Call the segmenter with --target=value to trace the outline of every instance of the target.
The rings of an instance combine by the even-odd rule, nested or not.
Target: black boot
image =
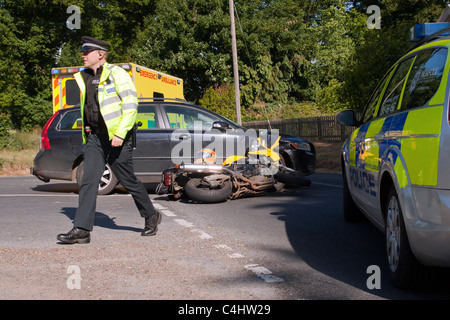
[[[58,240],[65,243],[72,244],[78,243],[83,244],[90,243],[90,231],[79,228],[74,228],[65,234],[59,234],[57,237]]]
[[[155,209],[155,213],[151,216],[145,218],[145,222],[144,231],[142,231],[141,235],[144,236],[151,236],[156,235],[156,233],[158,229],[158,224],[160,224],[162,219],[162,215],[159,211]]]

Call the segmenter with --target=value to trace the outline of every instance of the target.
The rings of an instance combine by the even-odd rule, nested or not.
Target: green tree
[[[363,1],[350,1],[352,6],[361,13],[365,13],[369,5],[379,5],[381,12],[381,29],[370,30],[365,27],[363,38],[358,42],[350,64],[344,73],[343,82],[340,92],[340,99],[345,101],[346,105],[358,111],[362,111],[370,96],[378,83],[391,66],[402,56],[413,43],[409,42],[409,30],[417,23],[436,22],[444,9],[448,5],[448,1],[442,0],[379,0],[374,2],[365,0]]]
[[[36,125],[43,125],[51,113],[50,94],[50,69],[57,51],[59,43],[58,36],[65,26],[60,23],[59,12],[65,9],[62,2],[40,1],[28,1],[24,0],[18,1],[2,0],[0,4],[0,27],[2,36],[1,41],[0,66],[0,112],[8,114],[14,127],[29,129]],[[40,103],[35,109],[25,107],[28,100]],[[27,122],[33,115],[36,122]],[[49,107],[44,108],[42,102]]]
[[[213,86],[208,88],[200,99],[199,101],[200,105],[225,117],[233,121],[236,121],[235,97],[235,93],[234,86],[226,83],[219,86]]]
[[[185,98],[196,103],[206,88],[215,85],[230,82],[232,78],[231,67],[231,45],[230,41],[228,7],[226,2],[221,0],[169,0],[167,1],[157,1],[155,14],[146,17],[142,27],[137,31],[137,41],[133,44],[130,54],[137,63],[175,75],[184,79],[185,87]]]
[[[139,27],[145,17],[154,11],[153,0],[114,0],[106,1],[84,0],[53,0],[49,1],[15,0],[0,0],[0,113],[10,118],[12,126],[19,129],[30,129],[36,126],[43,126],[52,113],[51,100],[51,68],[58,66],[80,65],[82,61],[79,51],[82,35],[92,35],[110,41],[114,49],[110,56],[111,60],[127,61],[132,58],[128,55],[128,49],[134,41],[135,29]],[[81,29],[70,30],[67,26],[66,22],[69,17],[67,10],[70,5],[75,5],[81,8]]]

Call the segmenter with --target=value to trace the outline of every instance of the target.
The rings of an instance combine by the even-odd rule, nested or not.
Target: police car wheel
[[[390,279],[396,287],[412,289],[422,285],[426,279],[427,275],[427,270],[417,260],[414,256],[411,249],[406,231],[401,208],[396,191],[393,185],[389,192],[385,209],[385,229],[386,251]]]
[[[118,183],[118,179],[117,178],[108,164],[106,164],[105,169],[102,175],[99,185],[98,194],[101,195],[105,195],[109,194],[114,190]],[[78,167],[76,177],[77,183],[79,187],[81,186],[84,167],[84,161],[82,161]]]

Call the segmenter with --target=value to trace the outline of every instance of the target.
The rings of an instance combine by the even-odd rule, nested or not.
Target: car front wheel
[[[114,190],[118,183],[118,179],[117,178],[114,174],[109,164],[106,164],[105,169],[102,175],[101,179],[99,183],[98,194],[101,195],[105,195],[109,194]],[[84,161],[82,161],[78,167],[76,177],[77,183],[79,187],[81,186],[83,173],[84,169]]]
[[[403,218],[402,211],[396,191],[393,185],[389,192],[385,209],[385,230],[386,250],[388,266],[390,278],[394,285],[401,288],[414,288],[423,284],[428,273],[415,257],[410,246]]]

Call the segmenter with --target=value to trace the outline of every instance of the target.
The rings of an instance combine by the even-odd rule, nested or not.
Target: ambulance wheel
[[[185,192],[188,197],[192,200],[207,203],[216,203],[226,201],[228,197],[232,194],[232,183],[228,180],[223,182],[221,186],[215,189],[211,189],[206,185],[202,183],[202,179],[197,178],[193,178],[188,181],[185,186]]]
[[[118,179],[117,179],[109,165],[110,164],[106,164],[105,169],[105,170],[102,175],[99,185],[98,192],[99,195],[105,195],[110,194],[114,190],[118,183]],[[79,187],[81,186],[83,173],[84,169],[84,161],[82,161],[78,167],[76,176],[76,180]]]
[[[424,284],[428,276],[428,271],[415,257],[411,249],[406,231],[401,208],[396,191],[394,186],[391,186],[384,210],[385,218],[385,229],[386,251],[388,267],[390,279],[395,286],[400,288],[411,289],[416,288]]]

